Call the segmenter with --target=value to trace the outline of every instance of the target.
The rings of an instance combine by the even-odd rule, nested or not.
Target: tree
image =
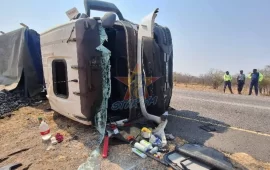
[[[211,79],[211,84],[214,89],[218,89],[218,88],[223,82],[223,78],[224,72],[220,70],[214,69],[210,69],[210,72],[209,70],[208,75]]]

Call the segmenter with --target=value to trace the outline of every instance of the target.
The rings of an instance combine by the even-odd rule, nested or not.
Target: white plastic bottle
[[[50,139],[51,137],[50,129],[48,124],[40,117],[38,119],[40,123],[39,129],[42,139],[45,140],[45,141]]]
[[[139,144],[141,143],[136,142],[134,145],[134,149],[135,148],[143,152],[145,152],[149,149],[143,145]]]
[[[148,148],[146,149],[153,149],[152,144],[151,143],[146,141],[147,140],[141,140],[140,143],[142,145],[146,147]]]
[[[132,148],[132,151],[136,154],[142,158],[146,158],[148,156],[146,155],[139,150],[135,148]]]

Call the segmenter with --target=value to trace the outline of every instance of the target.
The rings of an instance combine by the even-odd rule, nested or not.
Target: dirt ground
[[[18,169],[23,170],[57,170],[61,169],[72,170],[76,170],[80,165],[86,161],[90,152],[96,147],[98,136],[97,132],[93,127],[83,125],[67,118],[53,111],[44,111],[44,109],[49,108],[48,102],[45,102],[36,107],[25,107],[13,112],[11,116],[0,120],[0,167],[4,166],[10,163],[20,162],[24,165]],[[101,164],[101,169],[109,170],[132,169],[158,170],[171,169],[150,158],[143,159],[131,152],[131,146],[127,144],[122,144],[120,145],[110,146],[109,155],[107,159],[102,159]],[[243,153],[228,155],[232,160],[237,169],[270,169],[270,164],[266,164],[255,160],[251,157]],[[40,136],[38,126],[39,128],[38,117],[42,116],[50,126],[52,135],[60,132],[64,137],[64,141],[55,145],[49,150],[46,149],[52,144],[43,142]],[[185,142],[178,137],[173,141],[168,143],[169,149],[173,150],[176,144],[180,145]],[[22,150],[25,150],[18,153],[15,152]],[[15,154],[8,156],[13,153]]]
[[[174,83],[174,87],[178,88],[187,89],[195,90],[199,91],[203,91],[216,92],[223,93],[223,85],[221,86],[217,89],[213,89],[213,87],[209,86],[205,86],[198,84],[188,84],[178,83]],[[248,95],[249,89],[246,87],[245,86],[242,92],[243,95]],[[238,86],[232,86],[232,90],[234,94],[238,94],[237,87]],[[229,89],[227,87],[226,92],[226,93],[230,93]]]
[[[212,86],[205,86],[198,84],[192,84],[176,83],[174,81],[174,87],[179,88],[192,90],[201,91],[215,92],[220,93],[224,93],[223,90],[223,85],[219,86],[219,88],[214,90]],[[248,95],[249,93],[249,87],[246,85],[245,85],[242,91],[242,95]],[[237,87],[237,85],[233,85],[232,88],[232,90],[234,94],[238,94]],[[230,92],[227,86],[226,91],[226,93],[230,94]],[[261,94],[258,95],[269,97],[269,95]],[[253,88],[253,92],[254,94],[254,90]]]

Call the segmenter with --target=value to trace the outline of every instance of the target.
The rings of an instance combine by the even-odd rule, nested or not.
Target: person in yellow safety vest
[[[250,73],[248,76],[248,78],[252,79],[251,80],[249,92],[249,95],[251,95],[252,93],[253,86],[254,87],[256,96],[258,95],[258,91],[259,81],[260,83],[263,79],[263,75],[259,72],[258,73],[257,69],[253,69],[253,73]]]
[[[224,94],[226,90],[227,85],[229,89],[231,93],[232,94],[233,94],[231,86],[232,77],[229,73],[229,71],[226,71],[226,72],[224,76]]]

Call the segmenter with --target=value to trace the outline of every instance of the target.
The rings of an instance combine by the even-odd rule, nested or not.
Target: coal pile
[[[25,94],[23,90],[18,90],[10,91],[2,90],[4,91],[0,91],[0,116],[4,116],[6,114],[19,109],[20,107],[29,106],[35,106],[42,102],[40,96],[34,97],[33,98],[25,97]]]

